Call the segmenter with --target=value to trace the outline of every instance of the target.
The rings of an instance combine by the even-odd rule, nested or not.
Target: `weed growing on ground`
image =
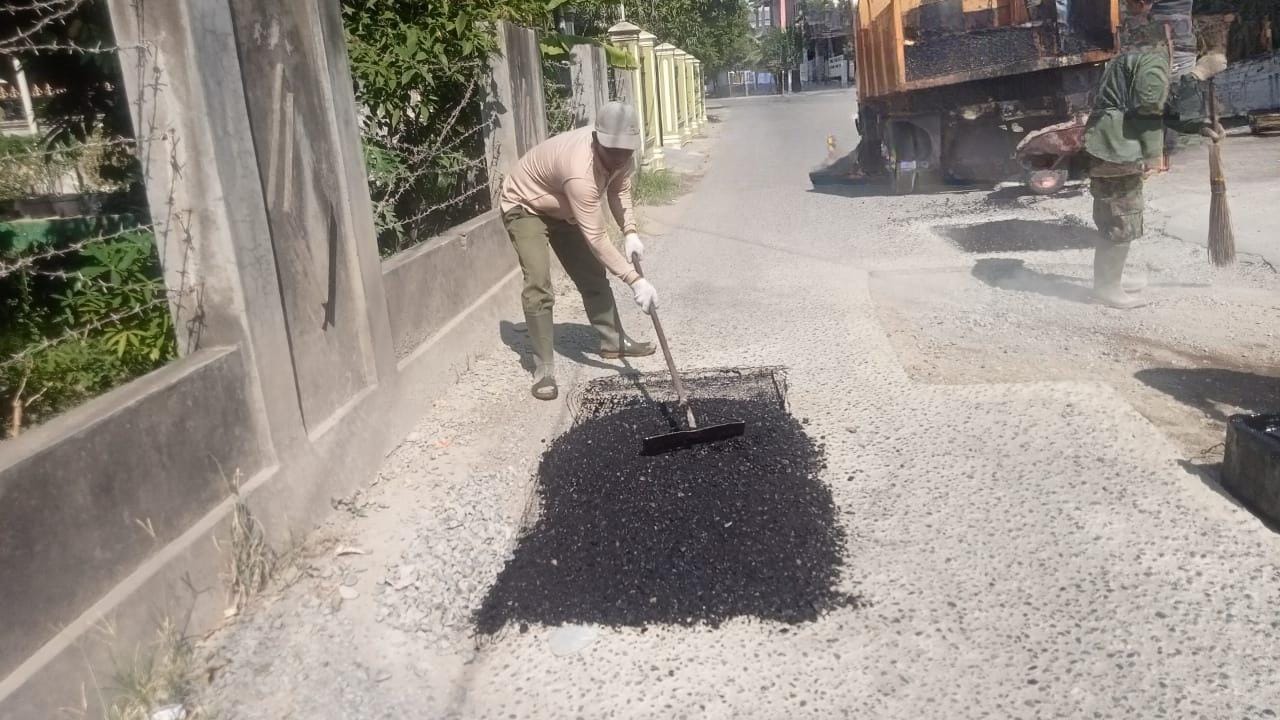
[[[681,179],[677,174],[664,170],[642,171],[636,173],[632,181],[632,192],[634,202],[638,205],[662,205],[669,204],[675,201],[682,189]]]
[[[128,662],[116,661],[112,681],[113,698],[104,715],[109,720],[150,720],[158,710],[181,706],[184,713],[174,716],[194,720],[205,720],[208,716],[192,702],[196,695],[199,674],[196,668],[195,652],[192,642],[171,619],[165,618],[158,627],[156,640],[150,645],[137,648]]]
[[[241,475],[238,470],[229,482],[235,503],[232,513],[229,546],[229,564],[227,578],[230,597],[228,614],[239,614],[255,596],[267,587],[275,571],[278,561],[277,555],[267,542],[263,527],[253,516],[240,493]]]

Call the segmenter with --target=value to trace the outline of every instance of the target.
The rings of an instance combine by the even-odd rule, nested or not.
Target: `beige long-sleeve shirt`
[[[514,170],[503,180],[500,203],[503,214],[519,207],[533,214],[578,224],[591,251],[607,270],[627,284],[632,284],[639,277],[630,263],[612,244],[607,235],[602,209],[605,200],[623,233],[634,232],[636,227],[632,202],[630,167],[611,172],[603,167],[594,150],[592,128],[585,127],[555,136],[537,145],[523,156]]]

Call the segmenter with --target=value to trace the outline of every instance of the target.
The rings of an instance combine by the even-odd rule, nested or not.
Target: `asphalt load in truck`
[[[671,429],[652,404],[640,404],[580,422],[550,445],[538,470],[539,517],[524,535],[476,614],[477,631],[491,635],[506,626],[593,624],[618,627],[663,624],[717,626],[727,619],[745,616],[791,624],[811,621],[833,609],[861,604],[856,596],[840,588],[845,538],[830,491],[820,478],[825,465],[823,447],[807,436],[801,423],[778,403],[758,400],[700,399],[695,406],[705,417],[744,418],[748,425],[743,437],[652,457],[638,455],[639,439]]]
[[[1059,35],[1050,28],[1038,26],[992,28],[936,36],[907,46],[904,51],[907,79],[912,80],[979,72],[991,68],[998,68],[1017,63],[1031,62],[1053,55],[1072,55],[1105,48],[1082,35],[1067,31]]]

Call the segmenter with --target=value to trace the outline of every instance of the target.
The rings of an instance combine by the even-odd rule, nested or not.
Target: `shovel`
[[[684,412],[689,428],[644,438],[641,453],[646,456],[662,454],[703,444],[726,440],[743,435],[745,431],[745,421],[732,421],[720,424],[699,426],[680,376],[675,364],[655,306],[649,313],[678,398],[678,405]],[[633,255],[632,262],[637,274],[643,278],[643,272],[638,256]]]

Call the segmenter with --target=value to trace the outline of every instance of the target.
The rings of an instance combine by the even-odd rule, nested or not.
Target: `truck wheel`
[[[914,193],[916,185],[916,170],[913,168],[901,168],[899,164],[895,164],[893,176],[893,190],[896,195],[905,195]]]
[[[1052,195],[1062,189],[1066,182],[1068,173],[1064,170],[1038,170],[1030,173],[1027,180],[1027,186],[1035,195],[1046,196]]]
[[[914,125],[900,121],[893,126],[893,189],[896,195],[912,194],[916,188],[919,159],[929,157],[928,142],[927,137],[921,137],[922,133]]]

